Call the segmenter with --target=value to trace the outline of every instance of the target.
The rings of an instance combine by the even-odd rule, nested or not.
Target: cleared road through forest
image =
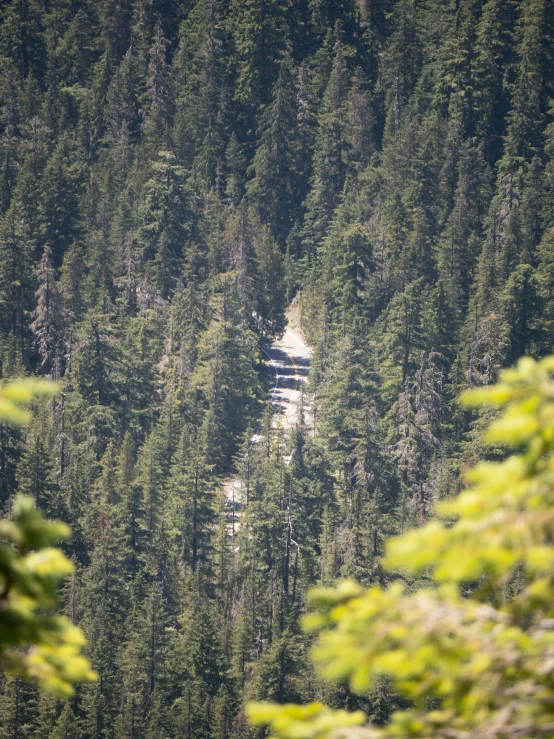
[[[294,427],[298,419],[298,411],[303,391],[310,369],[310,352],[299,333],[291,327],[287,327],[283,337],[263,346],[263,351],[274,374],[274,383],[270,398],[270,401],[276,412],[274,427],[278,429]]]
[[[310,359],[311,353],[298,331],[288,326],[283,336],[264,343],[262,350],[273,379],[268,399],[275,411],[273,425],[276,435],[280,430],[294,427],[298,420],[299,406],[310,369]],[[237,524],[235,520],[236,515],[245,503],[241,480],[236,478],[229,477],[224,480],[223,486],[230,517],[233,519],[232,532],[234,536]],[[260,442],[262,438],[258,432],[253,438],[254,443]],[[307,413],[310,409],[304,408]]]

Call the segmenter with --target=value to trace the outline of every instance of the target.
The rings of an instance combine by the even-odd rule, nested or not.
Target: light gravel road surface
[[[279,431],[292,428],[297,424],[299,409],[310,368],[311,352],[298,331],[288,326],[281,338],[265,342],[261,348],[272,378],[272,383],[268,398],[275,411],[273,425],[276,435]],[[222,482],[231,521],[229,525],[233,535],[238,529],[239,512],[245,503],[240,479],[228,477]],[[252,439],[255,444],[263,439],[257,432]],[[304,412],[309,419],[309,410],[304,401]]]

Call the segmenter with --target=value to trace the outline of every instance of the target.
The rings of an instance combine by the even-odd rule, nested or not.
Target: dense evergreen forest
[[[32,496],[47,516],[68,522],[74,534],[64,549],[77,568],[63,593],[64,610],[87,634],[87,654],[100,678],[65,704],[17,677],[0,677],[0,737],[8,739],[236,739],[262,735],[243,716],[244,699],[290,701],[321,699],[333,707],[361,707],[380,724],[400,702],[384,682],[363,699],[315,677],[306,655],[311,640],[298,628],[307,586],[351,576],[366,584],[390,579],[380,564],[385,539],[430,519],[435,501],[459,492],[462,472],[480,455],[499,456],[477,439],[488,414],[462,409],[455,403],[461,389],[495,382],[500,369],[524,354],[541,356],[554,350],[554,4],[547,0],[6,0],[0,4],[0,342],[2,379],[36,375],[60,382],[56,398],[35,402],[32,424],[24,432],[0,426],[0,507],[7,516],[17,490]],[[282,444],[250,443],[254,427],[270,433],[260,339],[284,330],[286,307],[292,300],[314,354],[308,394],[314,422],[302,418],[283,444],[295,452],[287,465]],[[221,478],[233,470],[248,482],[249,499],[235,537],[229,536]]]

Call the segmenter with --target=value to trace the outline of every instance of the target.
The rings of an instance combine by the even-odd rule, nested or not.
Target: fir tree
[[[296,178],[298,137],[296,132],[297,118],[295,107],[295,92],[293,86],[293,73],[291,58],[286,56],[281,63],[278,77],[273,89],[273,99],[263,112],[259,125],[258,144],[251,166],[252,179],[248,183],[247,191],[249,196],[256,204],[262,221],[271,226],[274,236],[282,245],[290,229],[299,214],[298,205],[298,195],[295,189]]]

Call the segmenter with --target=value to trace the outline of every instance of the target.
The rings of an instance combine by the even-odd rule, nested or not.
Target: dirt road
[[[282,337],[264,343],[262,351],[267,361],[268,369],[272,374],[273,380],[268,398],[275,411],[273,426],[276,431],[294,427],[298,420],[299,406],[310,369],[310,361],[311,353],[298,331],[288,326]],[[229,477],[224,480],[223,485],[228,513],[230,532],[234,535],[238,529],[240,514],[245,502],[240,479]],[[253,442],[257,443],[263,438],[257,432],[253,437]],[[309,417],[309,409],[304,405],[307,421]]]
[[[274,380],[274,385],[271,393],[270,400],[276,412],[274,424],[276,428],[292,428],[298,420],[298,411],[303,391],[310,369],[310,359],[311,353],[298,332],[289,326],[281,339],[273,341],[263,347],[263,351],[273,372]]]

